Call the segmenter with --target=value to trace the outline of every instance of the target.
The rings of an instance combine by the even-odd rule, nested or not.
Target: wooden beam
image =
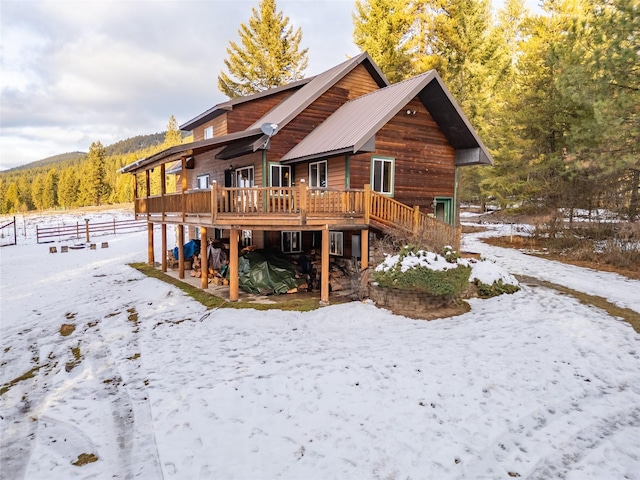
[[[154,265],[154,231],[153,233],[154,228],[154,224],[149,222],[148,225],[148,265],[153,267]]]
[[[165,206],[166,184],[166,174],[165,165],[164,163],[160,165],[161,185],[161,201],[162,217],[163,222],[165,218]]]
[[[419,227],[420,207],[418,206],[414,206],[413,219],[413,233],[414,235],[418,234]]]
[[[364,223],[368,225],[370,222],[371,205],[372,197],[371,192],[371,188],[370,184],[365,184],[364,187],[364,216],[363,214],[364,219]]]
[[[178,245],[179,277],[180,279],[184,279],[185,276],[184,269],[184,225],[180,224],[177,228],[178,228]]]
[[[361,230],[361,270],[364,270],[368,268],[369,258],[369,230]]]
[[[321,304],[329,304],[329,231],[328,226],[325,226],[322,231],[321,263]]]
[[[200,238],[201,274],[201,286],[204,290],[208,288],[208,274],[207,241],[207,227],[200,227]]]
[[[136,216],[139,212],[138,203],[136,200],[138,199],[138,184],[137,173],[133,173],[133,180],[134,200],[134,213]]]
[[[167,225],[163,223],[161,226],[161,240],[162,248],[161,253],[162,257],[161,264],[161,268],[162,272],[167,272]]]
[[[187,189],[187,181],[186,162],[186,158],[184,155],[181,159],[181,168],[182,166],[181,175],[181,184],[182,188],[181,194],[182,216],[182,221],[185,222],[186,210],[186,204],[185,193]]]
[[[239,298],[239,276],[238,253],[238,249],[239,231],[236,229],[231,229],[229,243],[230,247],[229,270],[229,300],[233,302],[237,301]]]

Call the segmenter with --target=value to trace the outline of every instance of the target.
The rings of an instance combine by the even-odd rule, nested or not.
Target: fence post
[[[89,222],[89,219],[83,219],[85,220],[85,224],[86,242],[89,243],[90,241]]]
[[[414,206],[413,223],[413,234],[416,235],[418,234],[419,226],[419,220],[420,210],[419,212],[420,207],[418,206]]]
[[[40,226],[36,225],[36,236],[38,245],[40,243],[39,240],[39,227]]]
[[[16,218],[14,215],[13,220],[14,238],[14,245],[17,245],[17,237],[16,222]]]
[[[113,232],[115,236],[116,234],[116,221],[114,217],[113,222]]]

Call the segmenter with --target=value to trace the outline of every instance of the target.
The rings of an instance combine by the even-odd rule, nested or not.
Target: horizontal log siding
[[[297,91],[298,89],[292,89],[274,94],[258,99],[236,105],[228,114],[228,133],[233,133],[247,129],[249,127],[277,105]]]
[[[209,173],[211,182],[216,181],[220,187],[224,187],[224,171],[232,165],[234,169],[246,166],[254,166],[254,175],[256,186],[260,186],[262,181],[262,154],[260,151],[230,160],[225,160],[215,159],[215,156],[221,149],[216,149],[196,156],[193,170],[187,170],[189,188],[197,188],[197,176]]]
[[[371,158],[376,155],[395,158],[395,172],[394,199],[410,206],[419,205],[424,213],[432,211],[432,201],[435,196],[450,197],[454,196],[455,152],[431,116],[420,101],[414,99],[376,134],[376,152],[351,156],[351,170],[350,175],[352,188],[363,188],[364,184],[370,183],[370,170]],[[416,115],[406,115],[407,110],[416,110]]]
[[[221,136],[227,134],[227,117],[228,113],[227,112],[206,123],[194,128],[193,133],[194,137],[194,141],[204,140],[204,131],[208,126],[213,126],[213,136],[216,137]]]
[[[346,156],[341,156],[328,159],[327,168],[328,166],[328,173],[327,186],[330,188],[335,188],[342,189],[346,188]]]

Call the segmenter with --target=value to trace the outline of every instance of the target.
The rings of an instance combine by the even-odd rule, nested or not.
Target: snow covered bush
[[[472,260],[471,263],[472,270],[469,279],[469,281],[475,284],[477,288],[478,296],[482,298],[488,298],[504,294],[511,294],[520,290],[519,283],[516,278],[494,263],[487,260]]]
[[[382,287],[422,291],[430,295],[456,297],[467,287],[471,271],[471,267],[468,261],[459,257],[450,247],[445,247],[442,255],[436,253],[418,249],[413,246],[409,245],[402,248],[397,255],[385,255],[385,260],[374,270],[374,279]]]

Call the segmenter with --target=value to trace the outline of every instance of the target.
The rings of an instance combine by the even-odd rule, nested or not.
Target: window
[[[343,232],[329,231],[329,251],[330,255],[343,256]]]
[[[213,126],[208,126],[210,127],[206,127],[204,131],[204,139],[209,139],[213,138]]]
[[[283,253],[298,253],[302,251],[301,244],[301,231],[283,231],[281,234],[281,248]]]
[[[371,179],[372,190],[376,192],[389,195],[393,195],[394,169],[394,158],[374,157],[372,158]]]
[[[287,187],[291,186],[291,167],[287,165],[275,164],[271,164],[270,169],[270,186],[277,187]]]
[[[252,245],[252,231],[250,230],[242,230],[240,238],[240,242],[242,247],[247,247]]]
[[[235,185],[238,187],[254,187],[254,166],[247,166],[249,167],[244,167],[236,169],[235,172],[236,177],[236,181]]]
[[[205,175],[201,175],[197,176],[197,188],[200,189],[208,189],[210,185],[210,176],[211,175],[207,174]]]
[[[309,186],[313,188],[323,188],[327,187],[327,163],[328,162],[324,161],[309,163]]]

